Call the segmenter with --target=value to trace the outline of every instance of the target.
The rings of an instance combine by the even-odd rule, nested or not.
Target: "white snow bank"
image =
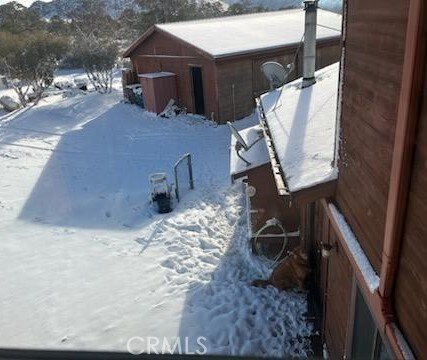
[[[121,103],[122,93],[114,92],[108,95],[92,93],[67,99],[56,97],[42,100],[38,105],[16,114],[0,127],[0,283],[0,347],[126,351],[126,343],[131,337],[170,339],[190,337],[190,351],[194,349],[196,337],[205,336],[208,353],[228,355],[234,354],[264,356],[310,356],[310,336],[312,328],[305,318],[307,308],[306,295],[251,287],[250,280],[268,277],[269,271],[250,254],[242,189],[230,186],[228,169],[229,129],[225,126],[214,127],[189,115],[168,119],[159,118],[134,106]],[[186,152],[192,153],[196,189],[184,195],[172,213],[165,216],[157,214],[150,205],[148,174],[166,170],[171,181],[173,163]],[[235,124],[240,128],[250,125],[245,120]]]
[[[284,86],[283,91],[276,89],[261,96],[261,102],[279,161],[285,176],[289,191],[294,192],[336,179],[339,171],[334,166],[337,100],[339,63],[337,63],[316,72],[316,83],[309,87],[301,89],[302,79],[298,79]],[[280,97],[275,108],[276,100]]]
[[[298,44],[304,32],[304,13],[302,9],[262,13],[209,19],[156,25],[156,27],[208,53],[214,57],[219,57],[260,50],[272,49],[286,45]],[[336,37],[341,35],[341,15],[318,9],[317,39],[324,39]]]
[[[231,135],[230,158],[230,175],[234,175],[267,163],[270,161],[266,144],[264,140],[258,140],[260,137],[260,130],[263,131],[259,124],[239,131],[240,134],[247,145],[249,146],[257,141],[247,152],[243,148],[240,152],[242,157],[252,164],[248,165],[241,159],[237,155],[235,148],[237,140],[233,135]]]
[[[378,276],[369,261],[358,241],[355,235],[352,231],[350,227],[347,223],[344,217],[338,209],[334,205],[330,203],[329,207],[335,220],[338,225],[341,232],[353,256],[358,267],[363,275],[367,284],[372,294],[378,289],[380,280]]]

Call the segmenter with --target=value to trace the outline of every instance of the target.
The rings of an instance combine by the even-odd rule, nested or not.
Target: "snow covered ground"
[[[116,91],[109,95],[90,94],[64,99],[60,96],[43,99],[38,106],[0,117],[0,347],[112,350],[126,351],[129,339],[155,337],[174,340],[188,337],[190,351],[197,349],[197,337],[204,337],[208,353],[282,356],[286,354],[303,356],[309,354],[312,328],[305,320],[306,298],[303,294],[250,287],[250,280],[268,275],[269,269],[249,252],[242,190],[238,185],[231,186],[228,177],[228,151],[230,136],[226,126],[214,127],[190,115],[172,119],[161,119],[134,106],[121,103],[121,93]],[[186,194],[171,214],[158,215],[149,204],[148,174],[166,170],[171,182],[173,163],[186,152],[192,153],[196,189]],[[237,123],[240,128],[255,124],[253,117]]]

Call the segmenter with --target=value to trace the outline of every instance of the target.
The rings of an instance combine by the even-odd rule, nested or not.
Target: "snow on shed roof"
[[[209,19],[203,20],[161,24],[156,25],[156,27],[198,48],[216,58],[250,52],[258,50],[266,50],[299,43],[304,31],[304,11],[299,9],[280,11]],[[318,16],[317,39],[325,39],[340,36],[341,32],[341,15],[318,9]]]
[[[231,134],[230,163],[230,175],[235,175],[270,162],[269,156],[265,141],[263,140],[256,142],[260,137],[260,130],[262,133],[262,128],[258,125],[253,126],[239,131],[239,133],[248,146],[255,144],[247,151],[242,150],[240,154],[245,159],[251,163],[248,167],[245,162],[236,155],[235,146],[237,141],[235,137]]]
[[[261,102],[274,146],[290,192],[294,192],[336,179],[338,174],[334,164],[338,83],[339,64],[336,63],[316,72],[316,83],[309,87],[301,89],[302,78],[285,85],[280,96],[280,89],[273,90],[261,96]],[[280,98],[274,111],[274,105],[279,95]]]
[[[175,76],[175,74],[171,72],[155,72],[151,73],[144,73],[138,74],[138,77],[149,78],[155,78],[164,77]]]

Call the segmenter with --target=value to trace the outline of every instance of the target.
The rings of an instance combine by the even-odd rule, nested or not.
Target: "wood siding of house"
[[[218,114],[217,99],[216,74],[216,68],[214,62],[199,52],[194,48],[163,34],[156,31],[139,46],[135,50],[132,54],[131,59],[137,73],[147,73],[163,71],[172,72],[176,74],[177,80],[178,99],[176,99],[179,105],[187,108],[189,112],[195,112],[191,74],[190,70],[191,66],[200,66],[202,71],[205,113],[208,118],[212,112]]]
[[[314,292],[317,302],[320,306],[322,326],[321,332],[327,344],[330,359],[338,359],[343,358],[346,352],[347,333],[350,316],[350,312],[353,274],[351,265],[344,251],[341,247],[338,238],[322,205],[318,201],[315,205],[314,224],[314,230],[311,249],[311,258],[313,261],[313,282]],[[322,257],[320,252],[322,244],[327,244],[333,247],[328,258]]]
[[[427,277],[427,229],[426,225],[427,205],[427,74],[424,74],[424,89],[422,101],[421,114],[417,130],[409,196],[400,261],[398,269],[394,296],[395,300],[395,307],[397,319],[402,331],[409,342],[416,357],[420,359],[426,356],[427,352]],[[427,37],[427,32],[423,32]]]
[[[253,93],[252,60],[250,59],[245,58],[236,60],[218,63],[217,65],[218,83],[218,105],[220,110],[219,117],[220,122],[237,120],[251,113],[255,108]]]
[[[261,71],[260,66],[265,61],[277,61],[285,66],[292,61],[297,47],[293,45],[272,51],[264,50],[248,54],[244,54],[215,60],[205,53],[190,45],[159,30],[154,30],[142,43],[133,50],[130,57],[133,64],[133,69],[136,74],[164,71],[175,73],[177,78],[178,105],[188,108],[188,112],[195,112],[191,75],[190,70],[191,66],[198,66],[202,68],[205,116],[210,118],[213,112],[214,120],[220,123],[240,119],[254,112],[254,98],[269,89],[269,85]],[[326,40],[318,44],[317,69],[338,61],[340,56],[340,38]],[[288,81],[302,75],[302,50],[296,66]],[[233,84],[234,86],[234,103],[233,100]]]
[[[268,61],[275,61],[285,66],[294,61],[297,46],[292,46],[287,48],[283,48],[278,51],[265,51],[244,56],[240,56],[234,59],[225,59],[217,62],[218,84],[219,118],[221,122],[235,119],[239,119],[248,115],[254,110],[254,98],[269,90],[269,84],[261,70],[261,65]],[[338,38],[322,42],[317,45],[316,62],[316,70],[339,61],[341,52],[340,40]],[[296,60],[296,64],[295,68],[286,81],[291,81],[302,76],[302,67],[303,51],[301,46],[299,55]],[[234,100],[235,106],[233,107],[232,87],[234,83]]]
[[[271,169],[270,163],[268,163],[246,171],[245,172],[248,184],[255,187],[257,193],[250,200],[252,212],[251,219],[252,232],[254,233],[262,227],[268,219],[275,218],[280,220],[285,229],[289,232],[298,231],[300,222],[299,210],[294,204],[292,205],[290,197],[283,196],[279,196],[277,191],[270,191],[275,188],[275,181]]]
[[[397,0],[348,0],[346,50],[341,128],[339,175],[337,187],[337,203],[352,228],[375,270],[380,273],[391,164],[398,104],[400,92],[408,9],[408,2]]]

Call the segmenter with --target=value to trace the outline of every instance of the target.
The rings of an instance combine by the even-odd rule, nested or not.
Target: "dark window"
[[[362,294],[358,286],[356,286],[355,302],[352,345],[351,350],[351,359],[360,360],[375,360],[379,359],[381,360],[392,359],[389,352],[380,335],[377,328],[370,311],[366,304]]]
[[[376,329],[376,327],[369,310],[358,287],[357,286],[355,303],[354,324],[353,334],[352,351],[351,359],[371,359],[374,348]]]

